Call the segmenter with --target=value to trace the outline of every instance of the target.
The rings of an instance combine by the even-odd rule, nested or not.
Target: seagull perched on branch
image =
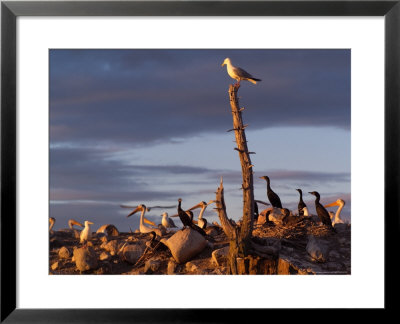
[[[254,84],[258,83],[257,82],[257,81],[261,81],[261,79],[254,78],[253,76],[244,70],[238,67],[233,66],[230,59],[226,58],[222,64],[221,66],[227,65],[227,71],[229,76],[234,79],[238,81],[237,84],[239,85],[241,80],[246,80]]]

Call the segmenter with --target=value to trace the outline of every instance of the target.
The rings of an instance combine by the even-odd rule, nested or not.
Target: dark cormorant
[[[189,210],[185,212],[181,207],[181,203],[182,199],[180,197],[178,200],[178,209],[177,207],[178,215],[179,217],[184,226],[183,229],[187,227],[188,226],[195,230],[204,236],[206,236],[206,235],[205,231],[196,225],[192,223],[193,218],[193,214],[192,211]]]
[[[268,176],[264,176],[259,178],[264,179],[267,181],[267,196],[272,206],[278,208],[282,208],[281,200],[280,199],[278,195],[273,191],[272,190],[270,186],[270,180]]]
[[[314,191],[309,193],[315,196],[316,197],[315,202],[316,211],[318,216],[322,223],[332,230],[336,232],[333,227],[331,221],[330,216],[328,212],[320,202],[320,195],[318,192]]]
[[[192,221],[189,215],[181,208],[181,204],[182,200],[180,197],[178,200],[178,208],[177,206],[178,215],[180,219],[184,226],[183,228],[186,228],[187,226],[191,227],[192,223]]]
[[[304,214],[303,208],[307,207],[306,206],[306,205],[303,200],[302,197],[302,190],[300,189],[295,189],[299,192],[300,196],[300,199],[298,205],[298,210],[299,216],[303,216]]]

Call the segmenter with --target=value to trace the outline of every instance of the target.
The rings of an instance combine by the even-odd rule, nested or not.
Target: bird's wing
[[[234,69],[235,75],[236,73],[239,77],[244,78],[253,78],[253,76],[244,70],[238,67],[235,67]]]
[[[138,206],[132,206],[124,205],[120,205],[121,208],[135,208]]]

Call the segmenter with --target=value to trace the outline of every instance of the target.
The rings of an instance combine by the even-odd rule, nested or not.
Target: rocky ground
[[[49,273],[53,275],[62,274],[175,274],[216,275],[227,274],[226,261],[229,243],[221,228],[215,226],[207,227],[207,241],[195,231],[188,229],[164,235],[162,242],[152,241],[150,234],[130,233],[120,233],[116,236],[104,236],[104,234],[95,234],[88,244],[79,244],[79,231],[67,229],[52,232],[50,236]],[[284,225],[270,223],[256,226],[253,232],[254,237],[279,243],[279,252],[274,270],[269,270],[264,273],[279,274],[351,274],[351,226],[346,224],[338,224],[334,227],[338,233],[332,233],[322,225],[315,222],[308,218],[299,218]]]

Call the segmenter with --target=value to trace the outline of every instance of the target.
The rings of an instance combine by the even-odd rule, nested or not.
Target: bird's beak
[[[307,192],[309,193],[313,195],[313,193],[311,192]]]
[[[188,209],[188,210],[192,210],[202,207],[202,204],[200,203],[196,205]]]
[[[268,206],[271,205],[269,203],[258,200],[255,200],[256,203],[260,203]]]
[[[328,207],[339,206],[339,205],[336,201],[329,204],[323,206],[325,207]]]
[[[173,214],[175,215],[170,215],[169,218],[174,217],[178,217],[180,215],[176,214]]]
[[[89,224],[93,225],[95,223],[88,221],[88,225]]]
[[[80,223],[74,220],[70,220],[70,222],[72,225],[76,225],[82,227],[83,227],[85,226]]]
[[[216,200],[211,200],[206,204],[209,205],[216,202]]]
[[[145,223],[155,226],[157,225],[153,222],[149,220],[144,217],[143,219]]]
[[[128,215],[125,217],[129,217],[133,215],[139,211],[141,211],[141,206],[140,208],[139,206],[135,209]]]
[[[222,63],[221,66],[222,67],[226,64],[224,63]]]

